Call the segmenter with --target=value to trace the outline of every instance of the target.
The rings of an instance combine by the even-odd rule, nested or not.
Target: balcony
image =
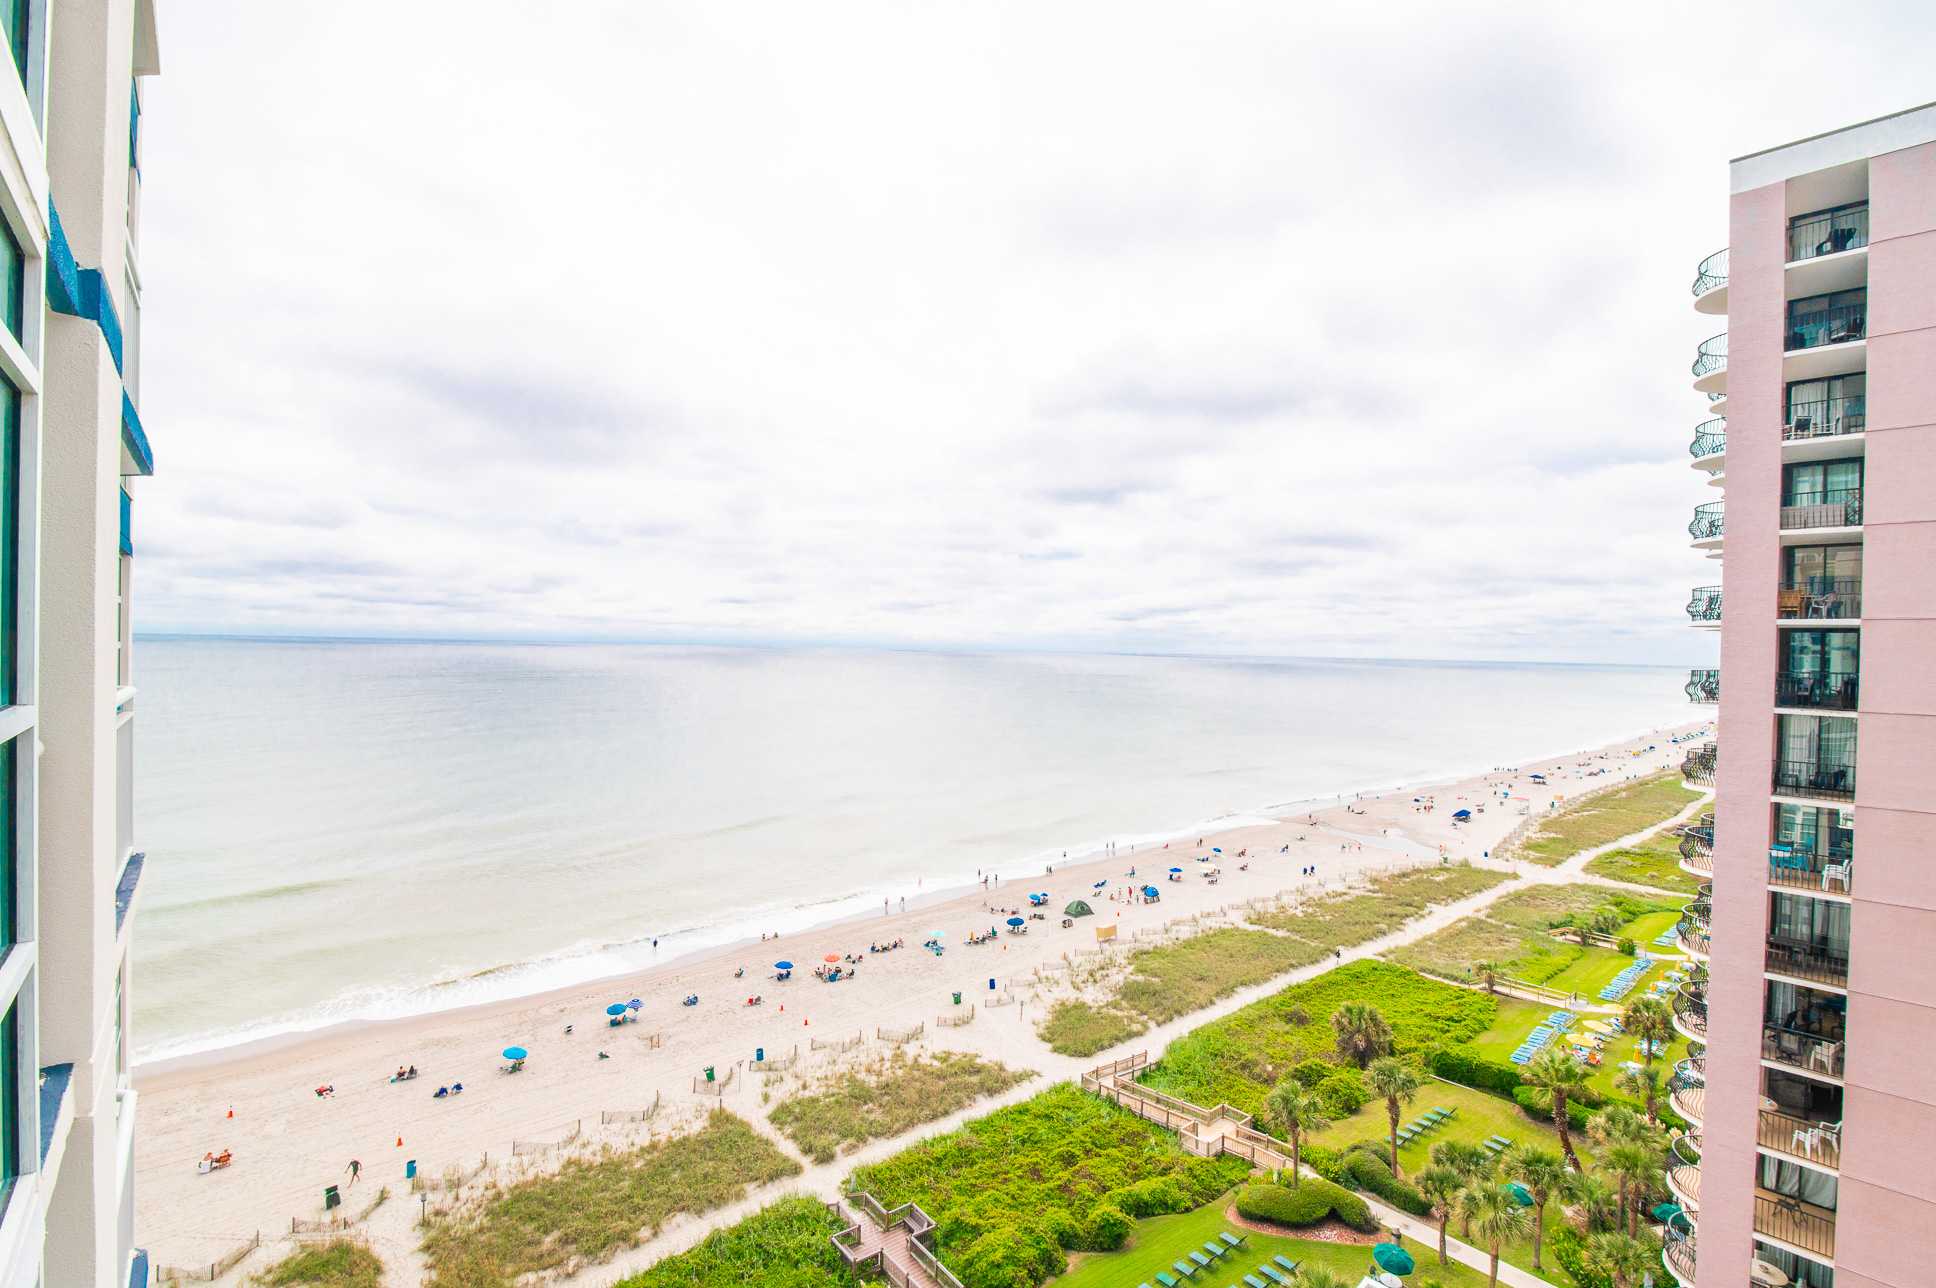
[[[1798,1118],[1774,1110],[1762,1109],[1759,1113],[1757,1142],[1763,1148],[1811,1162],[1827,1168],[1839,1168],[1839,1123],[1827,1124]]]
[[[1693,1235],[1681,1235],[1670,1230],[1662,1248],[1662,1262],[1676,1282],[1683,1288],[1696,1288],[1696,1241]]]
[[[1782,436],[1784,442],[1799,442],[1862,433],[1866,424],[1866,393],[1793,403],[1788,407]]]
[[[1811,577],[1804,580],[1784,582],[1778,589],[1777,616],[1778,620],[1852,620],[1860,618],[1862,603],[1862,580],[1858,578]]]
[[[1717,549],[1724,535],[1725,502],[1717,501],[1703,504],[1695,508],[1694,515],[1688,526],[1689,534],[1697,548]]]
[[[1790,224],[1788,235],[1788,262],[1792,264],[1867,246],[1869,241],[1869,204],[1865,201],[1801,217]],[[1722,271],[1725,285],[1725,250]]]
[[[1712,876],[1713,829],[1714,813],[1708,812],[1702,815],[1699,823],[1683,827],[1679,839],[1680,868],[1697,875]]]
[[[1669,1085],[1671,1106],[1677,1114],[1698,1128],[1703,1118],[1705,1086],[1704,1057],[1690,1057],[1676,1063]]]
[[[1728,334],[1723,332],[1704,341],[1697,347],[1697,356],[1691,366],[1695,389],[1712,397],[1725,395],[1728,351]]]
[[[1852,849],[1833,849],[1820,853],[1796,849],[1792,844],[1776,843],[1769,848],[1769,882],[1773,885],[1812,892],[1828,892],[1838,885],[1842,893],[1850,893],[1852,889]]]
[[[1812,760],[1779,759],[1774,763],[1773,790],[1778,795],[1845,801],[1853,801],[1856,785],[1856,770],[1854,764]]]
[[[1829,489],[1799,495],[1779,508],[1780,528],[1785,531],[1860,526],[1862,522],[1862,489],[1858,487]]]
[[[1807,672],[1779,672],[1776,678],[1776,707],[1847,711],[1856,710],[1858,703],[1859,676],[1853,674],[1811,671]]]
[[[1838,1079],[1843,1076],[1844,1042],[1806,1030],[1764,1023],[1761,1055],[1762,1059],[1794,1069]]]
[[[1683,906],[1680,918],[1676,925],[1676,938],[1683,952],[1697,960],[1706,960],[1711,954],[1711,882],[1703,887],[1702,898]]]
[[[1690,670],[1689,679],[1684,687],[1684,691],[1692,703],[1717,703],[1719,699],[1720,685],[1720,673],[1718,669],[1710,668],[1695,668]]]
[[[1829,1257],[1835,1254],[1835,1221],[1833,1212],[1800,1203],[1795,1199],[1757,1192],[1754,1202],[1754,1229],[1757,1233],[1807,1251]]]
[[[1722,588],[1719,584],[1694,588],[1691,592],[1686,610],[1692,622],[1696,625],[1718,623],[1722,620]]]
[[[1723,248],[1702,260],[1698,266],[1692,289],[1696,311],[1706,314],[1724,315],[1727,311],[1727,293],[1729,262],[1729,248]]]
[[[1667,1173],[1668,1188],[1684,1208],[1692,1211],[1698,1209],[1700,1188],[1700,1136],[1694,1132],[1675,1138],[1670,1146]]]
[[[1713,785],[1718,758],[1718,743],[1708,741],[1686,755],[1681,764],[1681,771],[1685,780],[1696,785]]]
[[[1720,416],[1702,422],[1695,428],[1695,435],[1689,446],[1690,454],[1698,465],[1710,458],[1723,455],[1726,450],[1726,417]],[[1716,463],[1708,462],[1703,468],[1715,468]]]
[[[1672,1004],[1672,1021],[1675,1028],[1692,1041],[1705,1042],[1707,1037],[1706,1027],[1707,1011],[1704,986],[1684,984],[1676,994]]]
[[[1848,944],[1818,940],[1786,940],[1770,936],[1766,944],[1765,969],[1772,973],[1837,988],[1846,988],[1848,976]]]

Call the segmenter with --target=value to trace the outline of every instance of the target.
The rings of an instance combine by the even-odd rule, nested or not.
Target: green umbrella
[[[1413,1257],[1400,1246],[1390,1243],[1375,1244],[1372,1250],[1373,1259],[1382,1270],[1399,1276],[1408,1275],[1416,1269]]]
[[[1685,1233],[1691,1231],[1693,1227],[1680,1205],[1670,1202],[1664,1202],[1651,1209],[1654,1219],[1670,1227]]]
[[[1520,1207],[1531,1207],[1534,1203],[1534,1198],[1528,1188],[1517,1182],[1509,1182],[1503,1187]]]

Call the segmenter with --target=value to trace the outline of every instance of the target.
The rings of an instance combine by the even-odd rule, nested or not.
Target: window
[[[4,24],[5,32],[15,66],[24,90],[28,82],[28,60],[31,0],[0,0],[0,24]]]
[[[19,738],[0,744],[0,951],[18,941],[18,931],[16,910],[19,890],[17,866],[16,751]]]
[[[1860,495],[1863,476],[1863,459],[1858,457],[1841,460],[1795,464],[1783,466],[1783,506],[1797,506],[1838,504]]]
[[[1791,218],[1789,224],[1789,262],[1797,261],[1854,249],[1869,244],[1869,203],[1864,200]]]
[[[4,1206],[19,1175],[22,1140],[20,1129],[20,1094],[21,1066],[16,1001],[0,1024],[0,1209]]]
[[[1784,585],[1792,589],[1807,590],[1821,588],[1860,591],[1863,546],[1857,544],[1829,546],[1797,546],[1784,550]]]
[[[1782,804],[1777,806],[1775,837],[1777,842],[1789,845],[1797,852],[1831,861],[1849,860],[1854,854],[1854,812],[1845,809]]]
[[[20,392],[4,379],[0,379],[0,706],[15,704],[18,667],[18,622],[21,400]]]
[[[1824,345],[1844,343],[1864,338],[1866,322],[1866,287],[1791,300],[1787,306],[1788,329],[1786,348],[1791,351]]]
[[[1822,379],[1794,382],[1787,386],[1783,437],[1792,440],[1861,432],[1865,425],[1866,395],[1866,373],[1855,373]]]

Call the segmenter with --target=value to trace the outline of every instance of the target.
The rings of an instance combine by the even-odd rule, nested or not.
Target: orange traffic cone
[[[403,1147],[404,1142],[402,1137],[398,1136],[396,1139],[396,1147],[400,1148]]]
[[[234,1112],[232,1106],[228,1108],[226,1116],[229,1120],[234,1118]]]

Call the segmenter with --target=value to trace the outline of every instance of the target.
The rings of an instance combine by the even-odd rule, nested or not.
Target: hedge
[[[1314,1093],[1333,1118],[1345,1118],[1354,1114],[1370,1100],[1370,1094],[1365,1088],[1361,1074],[1353,1069],[1338,1068],[1317,1085]]]
[[[1295,1188],[1274,1184],[1250,1184],[1239,1192],[1236,1202],[1238,1213],[1246,1218],[1291,1227],[1303,1227],[1316,1224],[1333,1215],[1350,1227],[1368,1233],[1380,1229],[1363,1199],[1340,1186],[1321,1179],[1305,1178]]]
[[[1118,1207],[1103,1201],[1092,1209],[1087,1217],[1085,1243],[1088,1248],[1099,1251],[1111,1251],[1121,1247],[1133,1228],[1133,1221]]]
[[[1461,1049],[1434,1045],[1424,1050],[1424,1064],[1429,1072],[1446,1080],[1504,1095],[1510,1095],[1524,1082],[1520,1072],[1510,1064],[1484,1059]]]
[[[1512,1098],[1527,1116],[1542,1123],[1550,1123],[1553,1115],[1552,1096],[1542,1089],[1529,1086],[1521,1086],[1513,1092]],[[1566,1108],[1569,1127],[1575,1131],[1584,1131],[1591,1114],[1589,1106],[1581,1104],[1577,1098],[1569,1097]]]
[[[1347,1184],[1349,1178],[1345,1169],[1343,1152],[1322,1146],[1305,1144],[1300,1151],[1300,1162],[1328,1181],[1341,1185]]]
[[[1352,1149],[1347,1155],[1345,1162],[1346,1171],[1357,1187],[1371,1193],[1411,1215],[1421,1217],[1429,1216],[1433,1205],[1417,1188],[1393,1175],[1392,1171],[1371,1153]]]

